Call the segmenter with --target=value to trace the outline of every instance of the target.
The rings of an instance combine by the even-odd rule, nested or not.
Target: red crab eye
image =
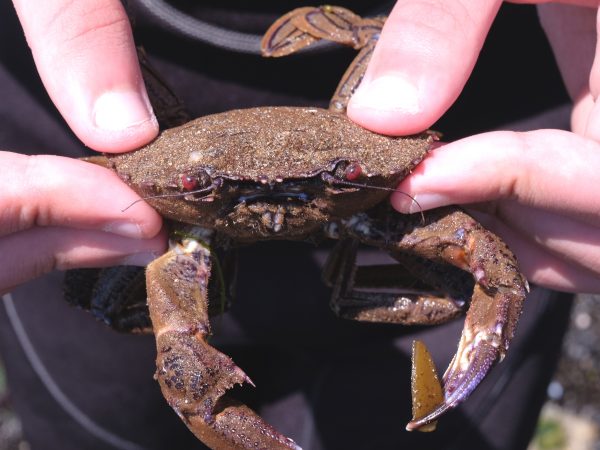
[[[188,191],[191,191],[197,188],[198,184],[198,179],[197,177],[185,174],[181,174],[181,180],[183,188]]]
[[[345,179],[349,181],[353,181],[359,178],[362,173],[362,169],[360,165],[357,163],[351,163],[346,167],[345,171],[344,176],[345,174]]]

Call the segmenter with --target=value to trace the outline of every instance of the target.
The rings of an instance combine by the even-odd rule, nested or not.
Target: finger
[[[600,0],[563,0],[552,2],[552,0],[507,0],[508,3],[526,4],[538,3],[537,4],[553,3],[569,5],[580,6],[591,8],[599,7],[600,3]]]
[[[544,130],[526,133],[496,132],[471,137],[445,146],[433,152],[415,171],[414,175],[403,181],[400,186],[401,190],[416,198],[418,205],[409,203],[401,196],[394,196],[393,204],[403,212],[413,212],[421,208],[425,209],[453,203],[472,203],[505,199],[513,199],[525,205],[573,216],[596,226],[600,209],[594,189],[590,189],[596,182],[598,176],[595,169],[600,164],[598,144],[570,133],[554,130]]]
[[[593,102],[589,110],[589,115],[587,118],[584,134],[585,136],[600,142],[600,70],[600,43],[596,42],[596,45],[593,64],[591,69],[589,81],[590,92]],[[600,32],[600,15],[597,15],[596,32],[597,36]]]
[[[570,97],[575,100],[589,90],[589,77],[594,57],[596,41],[596,11],[591,8],[560,4],[545,4],[537,6],[540,22],[551,45],[556,60]]]
[[[449,1],[445,0],[406,0],[397,2],[385,25],[364,78],[349,104],[348,113],[350,118],[365,127],[377,132],[396,135],[415,133],[431,126],[450,106],[458,96],[472,70],[491,24],[501,4],[500,0],[482,2],[475,0]]]
[[[517,231],[546,250],[545,251],[565,261],[569,266],[578,270],[583,269],[587,272],[593,273],[600,277],[600,228],[566,217],[542,210],[525,206],[513,201],[496,202],[494,209],[488,211],[498,218],[510,228]]]
[[[573,108],[571,115],[571,122],[570,126],[572,131],[577,134],[584,136],[586,136],[586,131],[588,128],[588,122],[594,107],[595,102],[590,92],[588,91],[579,97],[574,101]]]
[[[572,133],[558,130],[540,130],[522,133],[510,132],[494,132],[477,135],[448,144],[435,150],[415,169],[414,173],[400,184],[399,189],[417,200],[413,203],[406,195],[392,194],[392,205],[402,212],[413,212],[456,203],[461,204],[508,199],[512,199],[524,205],[572,217],[595,226],[600,225],[600,199],[595,188],[600,182],[597,170],[600,165],[600,144]]]
[[[54,156],[28,156],[0,151],[0,167],[10,167],[0,175],[0,236],[38,226],[52,226],[100,230],[132,238],[147,238],[156,235],[161,228],[162,220],[156,211],[144,202],[139,203],[123,212],[124,208],[140,198],[111,171],[96,165],[69,158]]]
[[[571,130],[575,133],[593,138],[593,120],[590,124],[589,132],[587,131],[591,115],[594,108],[594,97],[590,89],[590,73],[597,73],[597,68],[592,69],[595,54],[596,38],[596,9],[569,5],[553,4],[545,4],[537,6],[541,24],[549,40],[566,87],[568,92],[574,103],[571,119]]]
[[[530,239],[528,234],[524,234],[499,220],[494,216],[478,211],[469,210],[469,213],[488,229],[501,236],[516,255],[521,270],[530,282],[555,290],[571,292],[577,292],[600,293],[600,278],[597,272],[593,272],[548,250],[548,248]]]
[[[145,90],[138,64],[129,21],[119,0],[56,0],[45,2],[14,0],[14,4],[25,33],[41,78],[51,98],[75,134],[87,145],[97,150],[112,152],[130,150],[140,146],[152,139],[158,133],[158,127]]]
[[[78,267],[99,267],[123,264],[128,265],[145,265],[165,251],[166,236],[163,232],[151,239],[130,239],[109,233],[53,227],[47,228],[36,228],[9,235],[0,239],[0,292],[6,292],[17,285],[56,269],[63,270]]]

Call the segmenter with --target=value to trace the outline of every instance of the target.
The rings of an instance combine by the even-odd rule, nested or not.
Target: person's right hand
[[[392,194],[392,205],[401,212],[410,213],[452,204],[465,205],[487,227],[500,235],[517,255],[522,270],[529,280],[545,287],[574,292],[600,292],[600,203],[597,193],[600,177],[600,55],[597,26],[598,0],[564,0],[580,6],[552,4],[538,6],[543,26],[552,46],[567,89],[573,100],[572,132],[543,129],[521,133],[508,131],[485,133],[461,139],[435,149],[397,188],[405,194]],[[457,98],[470,75],[491,24],[501,4],[502,0],[402,0],[397,3],[385,25],[362,83],[351,100],[348,109],[349,116],[361,125],[378,132],[397,135],[414,133],[430,127]],[[498,67],[498,83],[506,70],[527,70],[522,67]],[[483,100],[482,113],[495,106]],[[518,3],[546,3],[540,0],[523,0]]]
[[[0,151],[0,292],[6,292],[18,284],[54,269],[101,266],[120,264],[144,264],[166,249],[166,235],[161,231],[162,219],[149,205],[140,202],[125,212],[121,211],[139,197],[111,171],[79,160],[53,156],[26,156]],[[128,18],[119,0],[55,0],[49,1],[13,0],[45,89],[69,126],[84,144],[98,151],[121,152],[135,149],[153,139],[158,134],[158,125],[149,103],[139,68]]]

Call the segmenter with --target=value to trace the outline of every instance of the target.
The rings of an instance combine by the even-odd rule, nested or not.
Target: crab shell
[[[167,130],[151,143],[135,152],[109,156],[110,166],[163,216],[177,221],[210,228],[237,241],[252,241],[264,239],[303,239],[327,222],[366,210],[389,196],[389,191],[344,185],[343,169],[350,164],[358,165],[360,173],[356,182],[363,185],[392,189],[425,157],[434,137],[427,133],[406,137],[388,137],[371,132],[356,125],[344,115],[317,108],[295,107],[259,107],[230,111],[198,118],[180,127]],[[285,226],[273,227],[266,218],[275,216],[285,214]]]

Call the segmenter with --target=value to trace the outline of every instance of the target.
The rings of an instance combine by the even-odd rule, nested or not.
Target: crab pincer
[[[379,217],[365,215],[345,223],[347,233],[361,242],[379,247],[387,251],[410,271],[411,267],[407,263],[406,254],[438,263],[449,264],[470,273],[475,283],[458,349],[443,377],[444,400],[425,416],[414,419],[407,426],[407,430],[414,430],[432,422],[467,398],[486,375],[493,365],[504,357],[514,333],[528,289],[527,281],[519,271],[516,259],[505,243],[465,213],[459,209],[441,208],[427,212],[424,224],[416,216],[413,223],[404,216],[383,215]],[[429,283],[437,283],[436,279],[428,279]]]
[[[293,441],[278,432],[247,406],[227,396],[225,392],[237,384],[252,383],[248,377],[231,359],[208,344],[206,340],[210,333],[207,292],[211,269],[211,253],[209,247],[197,239],[185,239],[181,243],[173,244],[171,250],[150,264],[147,269],[148,303],[157,345],[157,371],[155,377],[159,383],[164,397],[188,427],[200,440],[213,449],[231,449],[296,450],[301,449]]]
[[[442,209],[429,212],[428,217],[431,223],[415,229],[401,238],[399,247],[427,257],[454,265],[472,274],[475,284],[458,349],[443,377],[444,401],[428,414],[412,421],[407,426],[408,430],[416,429],[435,420],[450,409],[455,407],[469,396],[496,362],[503,359],[511,341],[522,309],[523,302],[529,289],[527,281],[519,271],[516,259],[505,243],[462,211]]]

